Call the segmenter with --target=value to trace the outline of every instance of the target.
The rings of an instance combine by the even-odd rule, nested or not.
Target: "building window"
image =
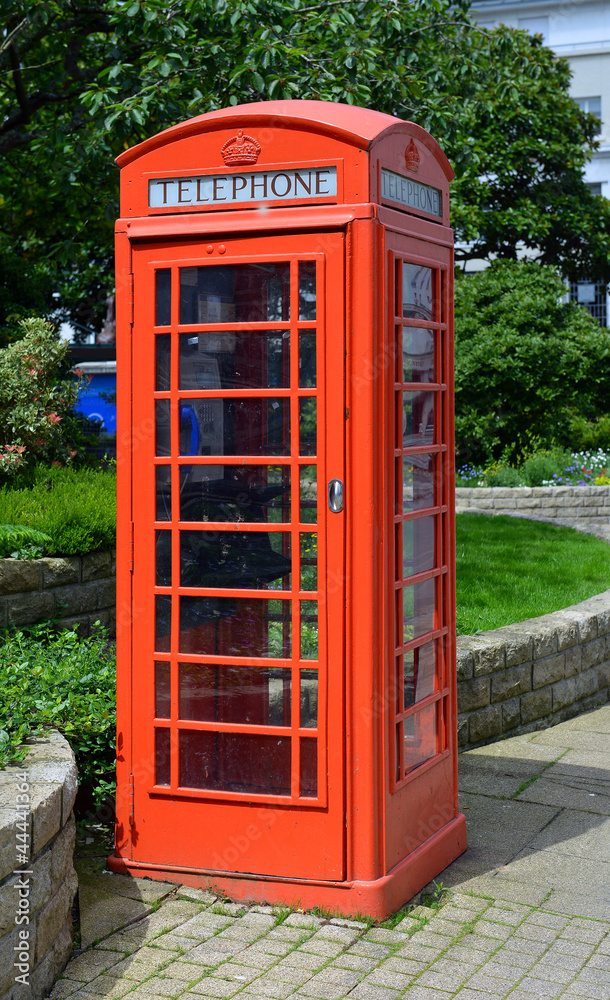
[[[594,115],[600,120],[595,134],[600,134],[602,124],[601,97],[599,96],[594,96],[590,97],[583,97],[573,98],[581,110]]]
[[[576,282],[570,284],[570,300],[584,306],[599,323],[603,327],[607,327],[607,299],[605,287],[603,283],[598,283],[582,281]]]
[[[602,196],[602,182],[591,182],[586,184],[586,186],[592,195],[597,196]]]
[[[549,32],[549,18],[545,16],[540,17],[526,17],[518,19],[518,25],[519,29],[524,30],[533,35],[542,35],[544,44],[548,44]]]

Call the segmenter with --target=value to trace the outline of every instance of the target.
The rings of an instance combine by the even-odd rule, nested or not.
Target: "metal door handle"
[[[328,485],[328,497],[329,509],[333,512],[337,513],[342,511],[344,506],[344,489],[343,482],[338,479],[332,479]]]

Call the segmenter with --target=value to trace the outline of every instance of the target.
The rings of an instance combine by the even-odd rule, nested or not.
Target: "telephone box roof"
[[[403,132],[419,139],[434,155],[449,180],[453,178],[453,170],[437,142],[422,128],[414,123],[376,111],[341,103],[312,100],[283,100],[243,104],[210,112],[179,123],[149,138],[119,155],[116,161],[121,168],[154,149],[191,136],[230,127],[233,122],[270,128],[274,126],[291,127],[334,137],[364,149],[370,148],[374,141],[384,135]]]

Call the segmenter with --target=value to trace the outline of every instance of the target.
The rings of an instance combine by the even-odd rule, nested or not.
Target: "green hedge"
[[[51,539],[44,545],[44,553],[51,556],[81,554],[114,547],[116,536],[116,474],[111,470],[74,469],[69,467],[40,467],[36,469],[32,485],[22,489],[12,489],[7,486],[0,488],[0,525],[22,526],[35,529]]]

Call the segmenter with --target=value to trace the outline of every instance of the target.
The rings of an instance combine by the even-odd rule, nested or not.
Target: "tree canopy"
[[[456,169],[452,217],[462,257],[515,257],[524,246],[571,278],[610,279],[610,206],[590,193],[583,180],[583,167],[595,144],[596,121],[568,97],[569,66],[542,45],[541,39],[504,27],[482,32],[468,15],[469,0],[188,0],[32,0],[26,5],[0,0],[4,28],[0,36],[0,194],[4,232],[27,260],[53,272],[62,307],[80,322],[101,319],[111,276],[113,222],[118,210],[118,172],[113,161],[119,152],[179,120],[230,104],[282,98],[311,98],[354,103],[415,120],[436,135]]]

